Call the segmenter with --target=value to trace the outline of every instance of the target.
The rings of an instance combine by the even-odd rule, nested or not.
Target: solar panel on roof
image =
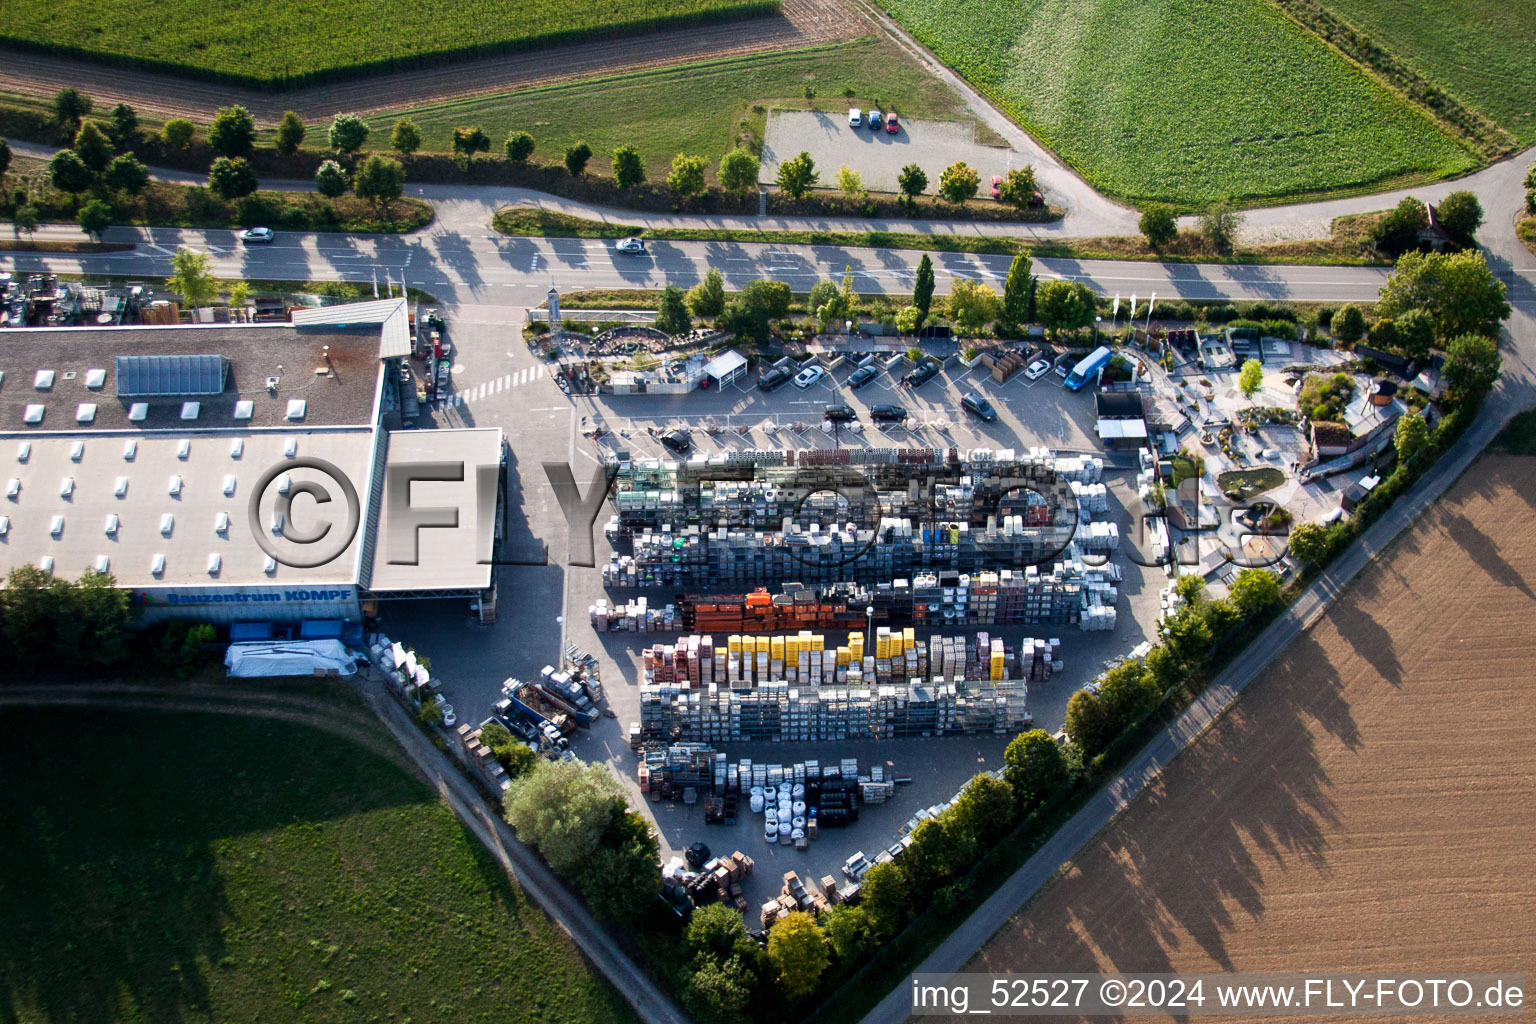
[[[228,363],[222,355],[159,355],[119,356],[115,358],[116,378],[116,394],[122,397],[155,396],[210,395],[222,393],[226,382]]]

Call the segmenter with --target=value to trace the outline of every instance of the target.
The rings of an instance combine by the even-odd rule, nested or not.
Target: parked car
[[[646,246],[644,240],[638,237],[629,237],[621,240],[615,244],[615,249],[620,252],[628,254],[644,254],[646,251]]]
[[[840,405],[836,406],[830,406],[825,409],[822,420],[837,423],[850,422],[858,419],[855,411],[847,405]]]
[[[883,126],[883,116],[879,110],[871,109],[867,115],[867,122],[868,126],[871,131],[879,131]]]
[[[976,393],[972,392],[962,397],[961,405],[964,410],[979,417],[986,422],[994,422],[997,418],[997,414],[995,409],[989,401]]]
[[[995,200],[1001,201],[1001,186],[1003,179],[1001,175],[992,175],[990,181],[991,196]]]
[[[771,368],[761,374],[757,386],[762,390],[771,392],[782,386],[792,378],[793,372],[786,368]]]
[[[1029,364],[1025,372],[1025,376],[1027,380],[1037,380],[1046,374],[1049,370],[1051,365],[1050,362],[1044,359],[1036,359]]]
[[[794,378],[793,383],[797,388],[805,389],[821,381],[826,372],[821,366],[810,366],[800,371]]]
[[[857,390],[873,381],[879,374],[879,367],[875,365],[859,367],[849,378],[847,383],[850,388]]]
[[[903,377],[902,383],[909,388],[914,388],[919,386],[931,379],[939,373],[939,367],[937,363],[924,361]]]
[[[896,112],[893,111],[886,114],[885,122],[885,129],[888,134],[894,135],[899,133],[899,126]]]
[[[659,438],[661,445],[679,455],[687,453],[692,447],[691,434],[686,430],[679,428],[663,434]]]
[[[848,123],[851,128],[857,128],[861,127],[863,122],[861,109],[854,107],[849,109]]]
[[[907,415],[906,409],[899,406],[885,405],[872,406],[869,412],[871,420],[877,423],[905,422]]]
[[[258,244],[274,242],[275,234],[272,229],[265,227],[253,227],[240,232],[238,237],[243,244]]]

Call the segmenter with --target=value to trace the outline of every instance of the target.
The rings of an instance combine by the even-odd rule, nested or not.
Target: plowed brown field
[[[1348,588],[1326,616],[1290,646],[1226,716],[1192,746],[1036,900],[1004,927],[964,970],[977,972],[1070,971],[1444,971],[1536,971],[1536,589],[1536,458],[1486,457]]]

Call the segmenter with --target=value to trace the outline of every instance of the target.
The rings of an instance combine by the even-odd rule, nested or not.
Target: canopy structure
[[[230,676],[243,678],[289,676],[351,676],[357,671],[354,657],[340,641],[333,640],[257,642],[231,644],[226,653],[225,664]]]
[[[721,354],[704,366],[704,373],[714,387],[723,387],[746,373],[748,362],[747,358],[733,348]]]
[[[1099,420],[1096,429],[1099,437],[1103,440],[1144,439],[1149,435],[1144,420],[1136,419],[1125,419],[1123,420]]]

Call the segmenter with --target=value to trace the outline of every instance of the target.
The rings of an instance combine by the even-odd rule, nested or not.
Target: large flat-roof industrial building
[[[218,621],[335,618],[358,621],[376,601],[458,595],[478,601],[486,618],[494,614],[496,581],[492,553],[500,535],[506,494],[504,444],[500,429],[398,431],[401,364],[412,348],[406,300],[384,300],[298,312],[291,324],[14,330],[0,335],[0,575],[27,564],[70,579],[92,570],[109,572],[140,606],[145,621],[172,616]],[[414,510],[457,510],[425,526]],[[422,465],[451,467],[410,484]]]

